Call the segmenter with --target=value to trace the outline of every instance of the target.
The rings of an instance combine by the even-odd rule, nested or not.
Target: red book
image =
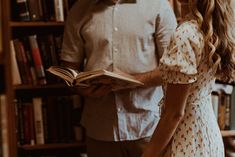
[[[29,39],[32,55],[33,59],[36,72],[39,85],[40,84],[46,84],[46,80],[44,68],[42,62],[42,60],[39,47],[38,48],[37,37],[36,35],[31,35],[30,37],[29,35]]]

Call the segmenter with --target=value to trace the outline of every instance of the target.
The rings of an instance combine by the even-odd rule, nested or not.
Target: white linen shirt
[[[157,67],[159,58],[168,44],[171,34],[176,29],[176,20],[173,12],[167,0],[128,0],[115,4],[106,3],[105,1],[85,0],[80,0],[71,9],[66,22],[61,57],[62,60],[75,63],[84,64],[84,71],[103,69],[111,70],[117,68],[127,73],[141,73],[153,70]],[[109,141],[138,140],[137,139],[151,136],[160,117],[158,104],[163,95],[161,87],[151,87],[147,88],[140,88],[129,90],[123,90],[119,92],[115,92],[99,98],[85,98],[85,103],[82,118],[82,124],[86,129],[87,136],[98,140]]]

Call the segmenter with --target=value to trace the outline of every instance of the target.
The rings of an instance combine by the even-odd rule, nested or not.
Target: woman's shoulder
[[[193,42],[199,44],[199,43],[202,44],[204,43],[203,40],[204,42],[203,38],[204,40],[203,34],[200,29],[199,26],[195,20],[187,20],[189,21],[185,21],[179,24],[175,32],[175,37],[181,37],[182,41],[188,41]]]
[[[195,34],[193,35],[200,34],[201,34],[199,27],[196,21],[194,20],[186,20],[188,21],[184,21],[179,24],[176,30],[176,33],[182,33],[186,35]]]

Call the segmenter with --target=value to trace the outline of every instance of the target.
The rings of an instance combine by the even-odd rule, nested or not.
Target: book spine
[[[17,62],[19,68],[20,74],[23,84],[29,84],[31,81],[31,76],[28,68],[27,61],[25,57],[24,50],[23,46],[19,39],[14,39],[13,41],[15,49]]]
[[[45,143],[44,139],[43,124],[42,106],[43,102],[42,103],[42,98],[35,98],[37,97],[33,98],[33,102],[34,118],[35,133],[36,139],[36,144],[43,144]]]
[[[63,0],[54,0],[55,15],[55,17],[56,21],[61,22],[65,21],[64,20],[64,13]]]
[[[29,42],[27,37],[25,37],[22,39],[23,45],[24,43],[25,53],[26,57],[28,61],[28,65],[30,70],[31,77],[33,82],[33,84],[37,84],[37,80],[36,71],[34,65],[34,63],[30,49],[30,47]]]
[[[19,69],[16,58],[16,54],[14,44],[12,39],[10,42],[10,50],[11,56],[12,72],[13,85],[17,85],[22,84],[22,81],[20,75]]]
[[[40,8],[39,9],[40,5],[39,7],[38,2],[37,0],[36,1],[34,0],[28,0],[28,2],[30,17],[31,21],[37,21],[42,20]]]
[[[34,62],[36,72],[39,84],[46,84],[46,78],[44,68],[42,62],[42,60],[40,52],[37,41],[37,36],[35,35],[31,35],[30,37],[29,35],[29,39],[32,55]]]

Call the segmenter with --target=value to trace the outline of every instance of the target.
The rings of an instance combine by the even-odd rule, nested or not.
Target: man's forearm
[[[157,86],[162,85],[162,81],[163,83],[161,76],[161,72],[157,69],[154,70],[149,72],[134,74],[133,76],[138,80],[144,83],[146,87],[155,86]]]

